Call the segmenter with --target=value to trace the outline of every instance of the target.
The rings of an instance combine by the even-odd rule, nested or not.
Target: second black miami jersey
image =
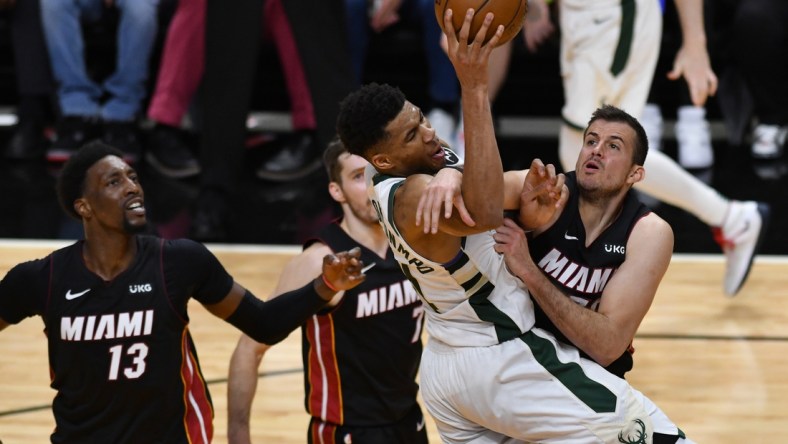
[[[387,425],[394,423],[406,416],[415,406],[418,387],[415,381],[422,350],[421,334],[424,310],[415,290],[405,277],[388,249],[385,260],[361,245],[361,258],[365,264],[375,263],[363,283],[344,294],[340,303],[313,316],[302,327],[302,349],[305,371],[305,409],[314,417],[328,423],[358,427]],[[322,242],[334,251],[348,250],[359,245],[335,222],[322,229],[315,240],[305,243]]]
[[[558,220],[547,230],[529,240],[530,253],[534,262],[553,283],[574,301],[590,309],[596,310],[606,284],[626,258],[626,244],[632,229],[637,221],[651,211],[638,200],[634,192],[630,191],[626,196],[621,213],[611,225],[590,245],[586,247],[586,233],[578,210],[579,198],[575,172],[566,173],[566,183],[569,189],[570,196],[565,208]],[[552,332],[559,340],[570,342],[554,325],[535,301],[536,326]],[[632,368],[632,354],[626,351],[620,358],[606,368],[613,373],[621,377]]]
[[[215,303],[228,294],[233,280],[211,253],[202,245],[189,241],[167,241],[147,236],[136,236],[137,252],[130,266],[112,281],[105,281],[86,267],[82,255],[82,241],[58,250],[45,258],[20,264],[8,273],[0,286],[0,317],[13,324],[29,316],[38,315],[42,317],[48,342],[51,385],[57,392],[52,406],[57,426],[51,437],[52,443],[127,443],[208,444],[213,436],[213,409],[189,330],[186,306],[190,296],[204,303]]]

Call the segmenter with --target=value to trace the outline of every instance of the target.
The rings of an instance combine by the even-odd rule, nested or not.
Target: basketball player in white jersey
[[[659,0],[560,0],[559,7],[561,38],[561,71],[563,79],[565,103],[562,110],[563,123],[559,134],[559,157],[564,170],[569,171],[574,167],[582,142],[586,119],[598,107],[604,104],[613,105],[636,117],[642,116],[655,70],[660,47],[663,20]],[[767,204],[751,201],[737,201],[728,199],[687,172],[668,156],[655,150],[645,166],[650,172],[637,188],[665,202],[689,212],[711,227],[715,238],[725,252],[726,266],[723,288],[726,295],[733,296],[739,292],[749,273],[753,260],[763,240],[770,210]],[[685,77],[694,106],[702,106],[708,97],[717,91],[717,79],[710,66],[703,21],[702,0],[674,0],[680,17],[683,41],[668,77],[674,80]],[[494,53],[493,69],[500,79],[508,62],[509,49],[502,48]],[[530,10],[548,12],[544,0],[531,0]],[[549,26],[549,20],[533,24],[534,29]],[[529,48],[545,39],[542,34]]]
[[[425,406],[434,418],[444,443],[495,443],[534,442],[553,443],[624,442],[652,443],[652,425],[642,403],[629,385],[590,360],[580,357],[577,349],[557,342],[552,334],[534,327],[534,310],[526,287],[506,269],[502,256],[494,252],[492,230],[502,223],[503,209],[519,202],[521,215],[533,224],[559,209],[566,197],[562,178],[537,161],[525,180],[513,185],[505,179],[492,124],[486,74],[489,53],[502,33],[502,26],[486,46],[481,43],[491,21],[491,13],[473,40],[468,37],[473,10],[468,12],[458,38],[452,30],[450,11],[445,15],[449,55],[460,81],[466,133],[466,156],[460,197],[476,224],[471,228],[456,215],[440,220],[436,232],[416,223],[415,213],[428,182],[436,172],[457,159],[446,149],[419,108],[407,101],[398,89],[385,85],[369,84],[343,99],[336,128],[349,151],[367,158],[376,171],[369,169],[370,195],[395,257],[424,302],[430,338],[422,358],[420,379]]]

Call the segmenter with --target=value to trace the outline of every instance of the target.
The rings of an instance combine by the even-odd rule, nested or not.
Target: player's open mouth
[[[601,169],[601,164],[594,160],[595,159],[590,159],[584,164],[585,169],[590,170],[596,171]]]
[[[128,202],[126,206],[126,210],[138,215],[145,215],[144,201],[140,198],[134,198]]]

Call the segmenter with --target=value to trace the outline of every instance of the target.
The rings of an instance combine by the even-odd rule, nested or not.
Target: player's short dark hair
[[[636,139],[633,151],[633,160],[634,164],[642,166],[646,159],[648,152],[648,140],[646,132],[638,120],[623,110],[611,105],[605,105],[595,110],[585,129],[584,136],[591,124],[597,120],[603,120],[609,122],[619,122],[624,123],[631,127],[636,132]]]
[[[389,136],[384,128],[401,112],[406,100],[405,96],[398,88],[385,84],[370,83],[361,87],[347,96],[341,101],[337,122],[337,131],[348,152],[367,158],[367,151],[375,145]]]
[[[69,215],[77,219],[82,219],[74,208],[74,201],[83,196],[86,175],[88,170],[97,162],[107,156],[113,155],[122,158],[123,154],[119,150],[100,141],[94,141],[88,143],[75,152],[64,165],[56,183],[56,191],[59,202],[63,210]]]
[[[341,173],[342,167],[339,159],[341,155],[348,152],[348,151],[338,136],[334,136],[327,146],[323,153],[323,162],[330,182],[334,182],[341,183]]]

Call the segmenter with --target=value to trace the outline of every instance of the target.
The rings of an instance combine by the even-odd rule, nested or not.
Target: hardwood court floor
[[[785,301],[788,284],[788,259],[762,256],[755,265],[747,285],[735,299],[725,299],[721,290],[723,264],[719,256],[683,256],[676,255],[635,341],[635,368],[628,377],[632,384],[652,399],[696,442],[715,444],[747,444],[782,442],[788,434],[788,315]],[[54,424],[49,406],[54,393],[48,386],[46,347],[41,321],[37,318],[27,320],[0,333],[0,440],[5,444],[35,444],[46,442]],[[266,354],[254,407],[252,427],[254,442],[288,444],[305,443],[306,414],[303,409],[303,394],[299,334],[295,333]],[[226,443],[226,378],[229,359],[239,334],[233,327],[211,316],[195,302],[190,308],[191,326],[205,376],[209,382],[215,406],[215,444]],[[216,245],[211,247],[235,278],[262,298],[270,293],[286,260],[297,251],[292,248],[230,248]],[[0,276],[17,262],[43,256],[61,243],[2,242],[0,246]],[[433,423],[428,420],[431,442],[439,442]]]

